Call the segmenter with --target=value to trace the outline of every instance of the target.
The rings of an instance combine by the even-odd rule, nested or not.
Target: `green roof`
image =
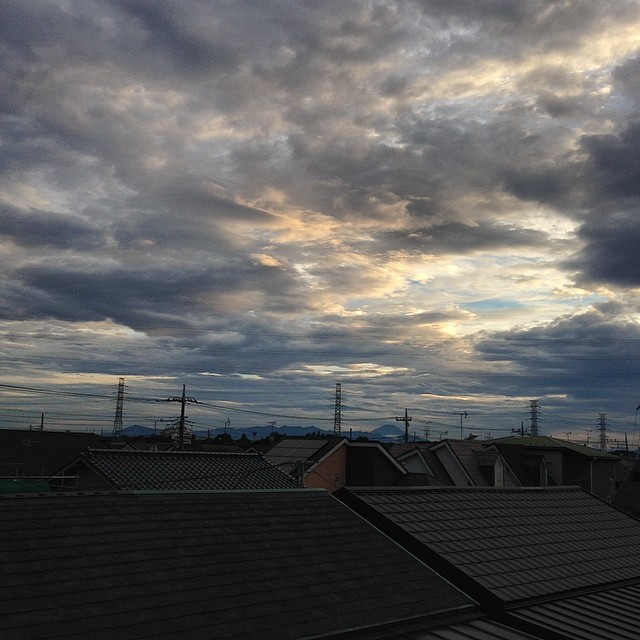
[[[500,444],[513,444],[523,446],[529,448],[556,448],[567,449],[589,457],[616,459],[619,457],[607,452],[567,441],[545,436],[511,436],[509,437],[495,439],[488,442]]]

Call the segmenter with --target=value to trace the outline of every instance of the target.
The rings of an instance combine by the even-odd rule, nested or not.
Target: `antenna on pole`
[[[469,415],[466,411],[458,413],[454,413],[454,415],[459,415],[460,417],[460,439],[462,440],[464,439],[463,434],[463,418],[467,418],[468,414]]]

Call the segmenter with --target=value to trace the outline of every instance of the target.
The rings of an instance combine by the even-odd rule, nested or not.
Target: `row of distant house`
[[[640,634],[640,521],[616,507],[606,489],[616,488],[617,457],[549,439],[486,443],[450,440],[432,444],[392,446],[341,439],[281,439],[267,451],[142,451],[127,445],[110,448],[86,434],[0,431],[0,463],[5,471],[14,464],[14,475],[4,473],[0,525],[0,637],[4,640],[109,639],[254,640],[456,640],[635,640]],[[613,483],[604,481],[610,467]]]
[[[635,458],[624,458],[608,452],[549,437],[513,437],[487,441],[449,439],[434,443],[384,444],[377,442],[352,442],[346,438],[324,437],[286,437],[246,450],[233,446],[195,446],[178,453],[169,444],[160,452],[156,445],[124,440],[106,442],[95,434],[39,431],[0,430],[0,489],[12,491],[17,487],[93,490],[116,489],[213,489],[260,488],[261,477],[266,476],[268,488],[302,487],[319,488],[332,492],[345,486],[413,486],[512,487],[577,486],[633,515],[640,515],[640,465]]]

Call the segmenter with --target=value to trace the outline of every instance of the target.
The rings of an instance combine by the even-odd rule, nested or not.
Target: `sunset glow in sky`
[[[632,437],[640,398],[640,5],[636,0],[252,0],[4,0],[0,5],[0,273],[1,427],[26,428],[46,413],[49,428],[104,428],[113,424],[115,387],[120,376],[128,383],[124,423],[152,425],[176,414],[176,407],[153,401],[186,392],[207,405],[190,409],[198,428],[276,423],[332,427],[335,383],[342,383],[344,428],[372,429],[409,411],[415,431],[459,435],[460,413],[467,412],[464,431],[500,437],[529,422],[529,400],[540,401],[540,432],[583,442],[605,412],[612,438]]]

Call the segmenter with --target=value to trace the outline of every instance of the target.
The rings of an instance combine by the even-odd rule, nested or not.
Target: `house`
[[[453,482],[438,457],[432,450],[433,443],[420,443],[404,444],[394,443],[386,447],[389,452],[407,471],[406,475],[400,483],[407,486],[452,486]]]
[[[0,491],[48,491],[50,477],[78,456],[87,447],[106,447],[99,435],[91,433],[65,432],[60,431],[0,429]]]
[[[637,518],[640,518],[640,461],[635,461],[622,483],[613,500],[614,506]]]
[[[539,436],[510,437],[493,440],[487,443],[489,450],[493,449],[498,452],[508,468],[514,473],[522,486],[569,485],[576,485],[603,499],[611,501],[615,495],[618,457],[611,453],[555,438]],[[509,486],[506,481],[503,486]]]
[[[451,479],[454,486],[493,486],[496,461],[499,456],[495,451],[490,451],[480,442],[473,440],[458,440],[446,439],[431,446],[430,449]]]
[[[511,437],[481,442],[473,440],[445,440],[428,446],[428,450],[438,461],[451,482],[442,482],[442,476],[418,484],[486,487],[492,486],[501,487],[548,486],[577,485],[606,500],[611,501],[621,483],[620,458],[613,454],[550,437],[537,436],[533,437]]]
[[[131,640],[199,640],[208,639],[263,640],[344,639],[376,640],[449,638],[531,640],[531,636],[484,617],[473,600],[323,490],[296,489],[275,491],[120,492],[0,497],[0,545],[4,579],[0,585],[0,636],[5,640],[69,640],[81,638]]]
[[[236,453],[173,451],[149,451],[97,449],[88,449],[75,460],[61,470],[60,475],[73,480],[73,486],[80,490],[177,490],[250,489],[284,489],[297,487],[294,479],[268,462],[259,453]],[[57,488],[65,488],[70,483],[68,479],[57,484]]]
[[[386,486],[396,484],[407,474],[406,469],[378,442],[351,442],[344,438],[327,437],[321,438],[306,438],[285,437],[277,442],[265,455],[266,460],[275,466],[286,471],[307,487],[325,489],[331,492],[345,485],[356,486]]]
[[[340,489],[335,495],[362,516],[477,601],[485,613],[494,620],[544,638],[583,640],[636,640],[640,629],[640,522],[578,487],[497,488],[493,487],[437,487],[393,488]]]

